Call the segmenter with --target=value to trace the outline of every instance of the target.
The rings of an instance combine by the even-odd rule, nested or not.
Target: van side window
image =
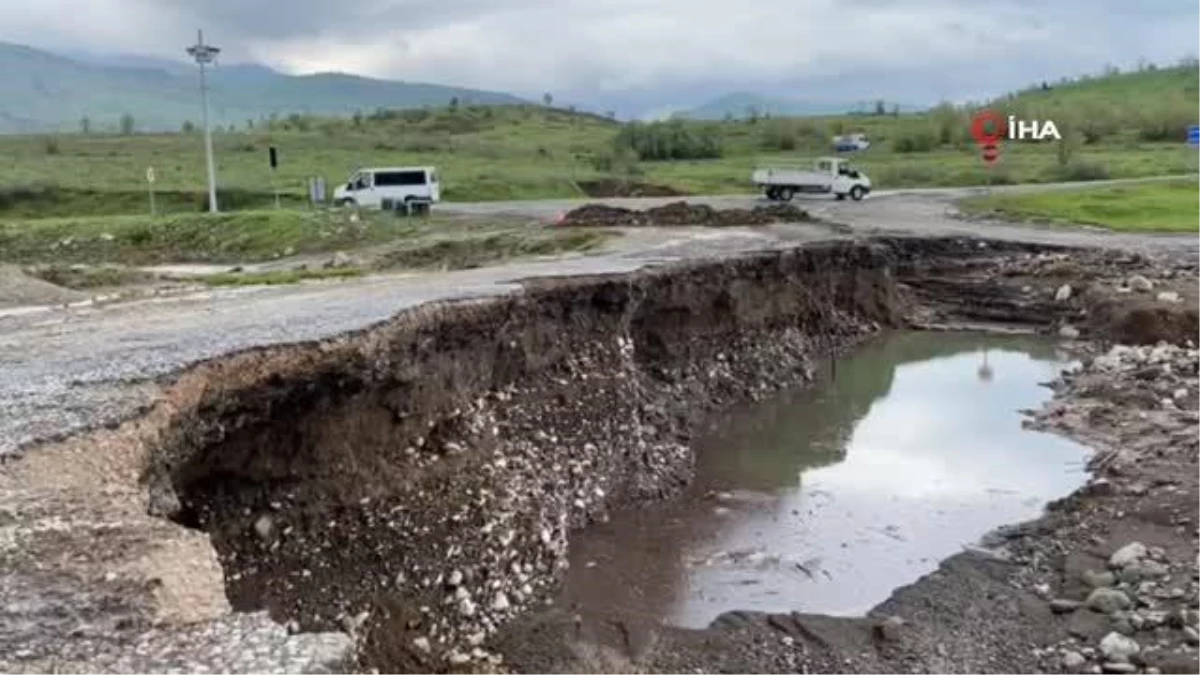
[[[426,184],[426,175],[425,171],[395,171],[393,172],[380,172],[376,174],[375,186],[405,186],[422,185]]]

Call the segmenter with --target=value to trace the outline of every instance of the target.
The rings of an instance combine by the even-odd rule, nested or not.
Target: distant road
[[[565,211],[587,204],[599,203],[634,209],[642,209],[683,200],[700,204],[707,204],[715,208],[746,208],[771,203],[762,195],[744,194],[694,195],[675,197],[580,198],[572,199],[466,202],[445,202],[437,206],[440,211],[473,215],[525,215],[537,218],[552,218]],[[1168,181],[1197,178],[1196,174],[1177,175],[1107,180],[1013,185],[936,188],[905,188],[875,191],[867,198],[866,202],[900,196],[920,197],[924,196],[943,201],[993,193],[1017,193]],[[792,203],[809,210],[820,204],[843,204],[827,196],[807,197],[798,196]]]

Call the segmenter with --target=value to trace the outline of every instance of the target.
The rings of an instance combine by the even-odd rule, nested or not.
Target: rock
[[[447,658],[448,662],[453,665],[462,665],[468,663],[471,659],[470,655],[455,650],[450,653]]]
[[[1200,644],[1200,632],[1195,628],[1191,626],[1183,626],[1182,631],[1188,644],[1193,645]]]
[[[455,569],[450,574],[446,582],[449,587],[455,588],[461,585],[464,577],[463,573],[459,570]]]
[[[1116,632],[1110,632],[1100,641],[1099,646],[1100,651],[1104,656],[1107,662],[1122,663],[1128,662],[1130,657],[1140,651],[1140,646],[1136,640]]]
[[[1139,581],[1146,579],[1159,579],[1169,576],[1170,572],[1169,567],[1162,563],[1152,560],[1143,560],[1126,567],[1124,571],[1131,572],[1137,576]]]
[[[412,641],[413,646],[418,650],[425,653],[429,653],[431,650],[431,646],[428,638],[422,636],[414,639]]]
[[[1086,570],[1082,576],[1084,582],[1092,588],[1100,588],[1113,586],[1116,582],[1116,576],[1111,572],[1106,571],[1098,572],[1091,570]]]
[[[1089,595],[1085,602],[1088,608],[1098,612],[1109,614],[1129,608],[1132,603],[1128,596],[1122,591],[1110,588],[1096,588]]]
[[[1109,565],[1114,568],[1122,568],[1140,560],[1146,556],[1148,552],[1146,546],[1139,542],[1132,542],[1119,549],[1113,553],[1109,560]]]
[[[463,616],[470,617],[474,616],[476,611],[476,607],[473,601],[469,598],[464,598],[459,601],[458,606],[459,611]]]
[[[1080,331],[1075,327],[1068,325],[1064,325],[1058,330],[1058,335],[1063,338],[1070,339],[1077,339],[1080,335]]]
[[[1188,392],[1187,388],[1177,388],[1173,393],[1173,398],[1177,401],[1181,401],[1187,398]]]
[[[1064,284],[1059,287],[1055,295],[1055,300],[1059,302],[1064,302],[1070,298],[1072,294],[1072,287],[1068,284]]]
[[[1103,672],[1108,673],[1138,673],[1138,667],[1130,663],[1118,662],[1105,662],[1101,667]]]
[[[1062,658],[1062,663],[1063,669],[1072,672],[1080,668],[1087,663],[1087,659],[1083,655],[1078,652],[1072,651],[1067,651]]]
[[[493,610],[500,611],[507,611],[510,607],[510,603],[504,592],[497,592],[494,598],[491,606]]]
[[[257,535],[264,540],[269,539],[273,530],[273,520],[270,515],[264,514],[254,521],[254,529]]]
[[[1152,281],[1141,275],[1132,275],[1127,281],[1127,285],[1133,290],[1141,292],[1148,292],[1153,289],[1154,285]]]
[[[1162,302],[1176,303],[1181,301],[1180,295],[1177,292],[1171,291],[1166,291],[1157,293],[1156,300]]]
[[[1084,604],[1081,601],[1059,598],[1049,601],[1050,609],[1057,614],[1063,614],[1075,611]]]

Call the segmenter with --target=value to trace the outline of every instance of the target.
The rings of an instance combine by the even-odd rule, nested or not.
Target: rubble
[[[663,206],[649,208],[641,211],[599,204],[588,204],[570,211],[563,215],[558,224],[562,226],[625,227],[706,226],[714,227],[760,225],[803,222],[813,220],[809,213],[792,205],[781,205],[759,206],[752,209],[718,209],[702,204],[691,204],[680,200]]]

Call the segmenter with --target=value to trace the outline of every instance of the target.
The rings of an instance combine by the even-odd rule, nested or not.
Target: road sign
[[[1187,141],[1190,146],[1195,147],[1200,147],[1200,125],[1189,125],[1188,130]]]
[[[155,182],[155,173],[153,167],[147,167],[146,172],[146,178],[147,182],[151,184]]]

